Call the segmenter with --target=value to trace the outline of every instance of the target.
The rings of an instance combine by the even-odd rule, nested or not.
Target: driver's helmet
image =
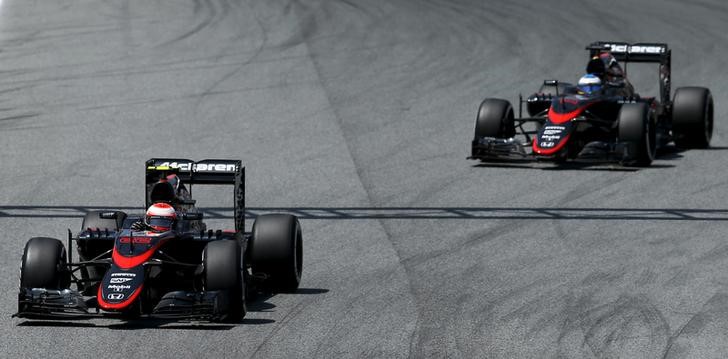
[[[145,215],[145,223],[154,230],[157,231],[162,232],[171,230],[177,217],[175,209],[170,205],[166,203],[155,203],[148,208]]]
[[[601,90],[602,86],[602,83],[599,77],[593,74],[586,74],[579,79],[577,86],[582,93],[588,94],[592,94]]]

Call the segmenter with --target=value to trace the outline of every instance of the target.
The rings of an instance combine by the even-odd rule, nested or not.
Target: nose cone
[[[548,121],[538,132],[532,144],[533,151],[535,154],[547,156],[555,154],[565,147],[571,134],[571,130],[573,127],[570,122],[558,124]]]
[[[125,309],[132,305],[143,289],[144,279],[144,267],[140,266],[129,269],[122,269],[117,266],[112,264],[111,268],[109,269],[100,283],[97,295],[97,300],[100,308],[109,311],[120,311]]]

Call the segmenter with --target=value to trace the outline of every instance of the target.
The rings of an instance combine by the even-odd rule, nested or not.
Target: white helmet
[[[579,89],[583,92],[587,94],[592,94],[592,93],[600,91],[602,86],[602,82],[598,76],[591,74],[586,74],[580,78],[577,85]]]
[[[145,223],[154,230],[162,232],[171,230],[172,227],[177,217],[175,209],[170,205],[166,203],[155,203],[148,208],[145,215]]]

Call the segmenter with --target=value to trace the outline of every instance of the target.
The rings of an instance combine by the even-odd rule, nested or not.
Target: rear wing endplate
[[[177,175],[182,183],[190,187],[194,184],[219,185],[234,185],[234,218],[236,231],[244,231],[245,199],[245,168],[240,160],[218,159],[207,159],[199,161],[193,161],[188,159],[170,158],[154,158],[146,161],[145,177],[146,199],[146,207],[150,207],[149,191],[152,185],[168,175],[173,173]]]
[[[586,48],[590,53],[590,57],[595,56],[602,52],[608,51],[613,55],[616,60],[625,63],[659,63],[660,88],[661,101],[666,104],[670,101],[671,60],[671,51],[666,43],[632,43],[609,41],[598,41],[590,44]]]

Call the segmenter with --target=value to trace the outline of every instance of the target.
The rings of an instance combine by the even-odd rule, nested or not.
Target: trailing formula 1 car
[[[670,100],[671,74],[671,52],[665,43],[650,43],[596,42],[587,46],[590,56],[585,75],[577,85],[553,80],[545,80],[541,89],[524,100],[519,96],[518,118],[514,116],[514,109],[508,100],[487,98],[481,103],[476,120],[470,159],[485,161],[508,159],[546,159],[558,162],[569,160],[616,161],[629,166],[650,166],[658,149],[672,142],[679,148],[709,148],[713,127],[713,99],[709,89],[701,87],[679,87]],[[627,63],[655,63],[659,65],[659,98],[639,96],[626,76]],[[529,117],[522,117],[522,110],[525,103]],[[624,71],[619,64],[619,60],[625,64]]]
[[[295,292],[299,285],[302,271],[302,237],[300,224],[295,216],[284,214],[265,214],[257,217],[250,232],[245,232],[245,169],[238,160],[205,160],[197,162],[185,159],[151,159],[146,162],[146,204],[149,209],[144,216],[128,215],[122,211],[89,212],[83,220],[80,232],[74,236],[69,228],[67,249],[59,239],[43,237],[31,238],[26,244],[21,262],[17,318],[65,318],[103,316],[130,318],[148,316],[160,318],[239,322],[246,314],[246,298],[257,292]],[[232,185],[234,230],[209,230],[203,220],[203,213],[196,208],[191,196],[192,185]],[[80,259],[74,262],[72,246],[74,242]],[[164,213],[155,215],[151,209],[162,209]]]

